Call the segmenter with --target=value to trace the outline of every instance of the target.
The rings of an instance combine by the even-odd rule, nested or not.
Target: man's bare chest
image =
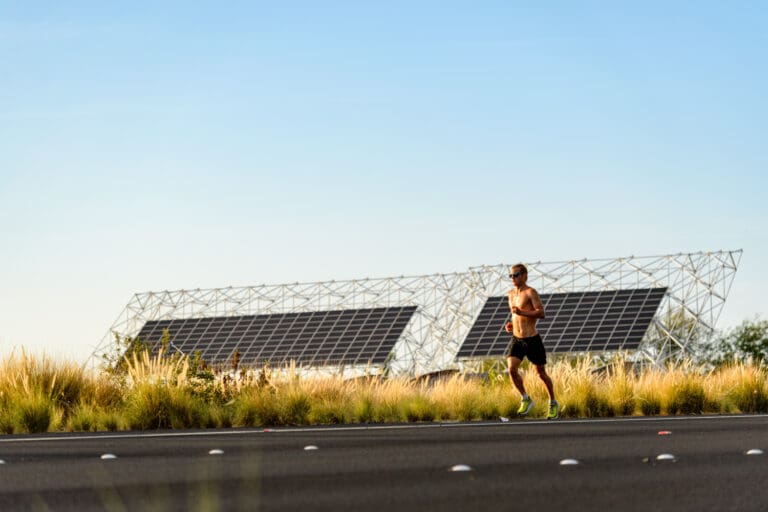
[[[529,296],[523,292],[512,291],[509,295],[509,302],[510,306],[515,306],[521,309],[532,309],[532,302]]]

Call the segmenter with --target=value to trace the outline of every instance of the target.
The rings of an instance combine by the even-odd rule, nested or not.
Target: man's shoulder
[[[519,291],[518,293],[525,296],[537,296],[538,294],[537,290],[532,287],[528,286],[524,289]]]

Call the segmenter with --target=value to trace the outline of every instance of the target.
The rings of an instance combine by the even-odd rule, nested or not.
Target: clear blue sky
[[[766,295],[768,158],[768,7],[762,2],[638,2],[550,2],[545,8],[510,2],[231,2],[0,2],[0,357],[16,347],[84,361],[135,292],[460,271],[484,263],[650,255],[741,248],[746,252],[719,326],[726,327],[768,312]]]

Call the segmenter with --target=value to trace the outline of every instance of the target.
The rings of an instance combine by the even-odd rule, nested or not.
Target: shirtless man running
[[[511,321],[505,324],[505,330],[513,335],[506,353],[508,365],[508,371],[515,388],[522,394],[521,405],[517,412],[521,416],[527,415],[533,405],[533,401],[526,392],[523,379],[519,372],[519,367],[524,357],[528,357],[531,363],[535,365],[536,371],[546,387],[549,397],[549,405],[547,419],[556,419],[559,415],[559,405],[555,398],[552,381],[546,370],[546,353],[541,336],[537,333],[536,325],[537,319],[545,317],[544,309],[537,291],[526,284],[527,278],[527,268],[522,264],[517,264],[512,267],[509,276],[516,287],[508,292],[508,299],[511,315]]]

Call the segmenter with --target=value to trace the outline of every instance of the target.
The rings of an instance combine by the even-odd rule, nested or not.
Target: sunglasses
[[[509,276],[511,278],[516,278],[524,274],[523,273],[522,271],[517,271],[519,272],[510,273]]]

